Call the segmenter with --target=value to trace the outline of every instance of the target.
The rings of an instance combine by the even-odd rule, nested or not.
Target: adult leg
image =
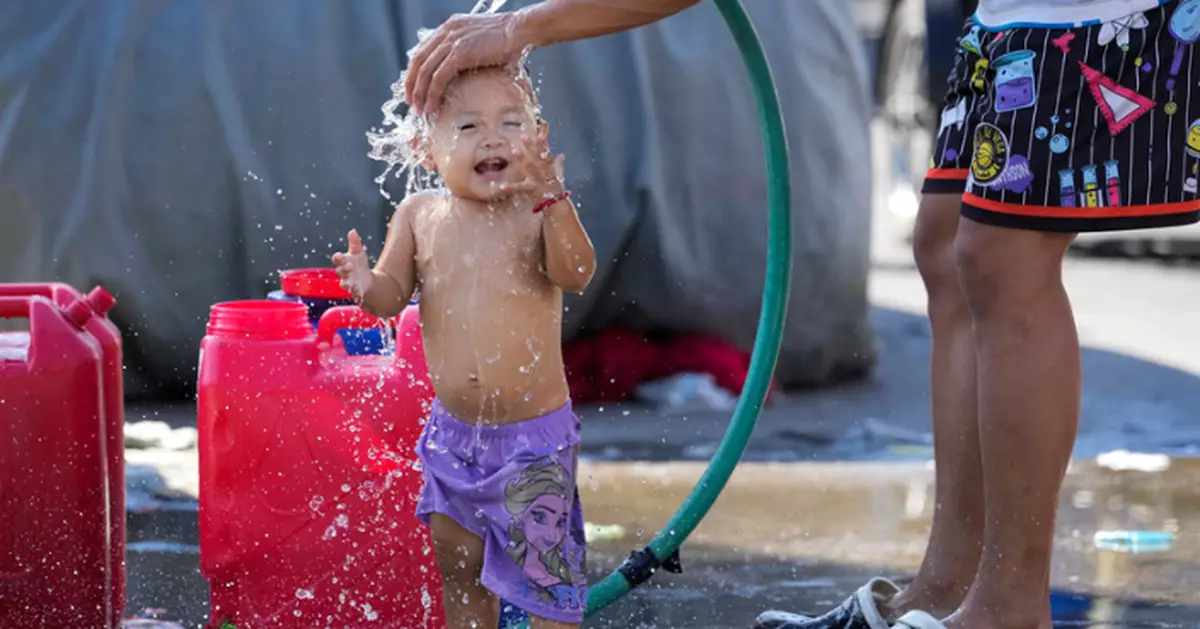
[[[977,571],[984,526],[983,478],[980,457],[976,383],[976,357],[970,312],[960,284],[954,245],[959,222],[960,194],[925,194],[914,233],[914,256],[928,295],[928,314],[932,329],[931,398],[935,461],[935,505],[927,550],[913,582],[882,607],[892,619],[909,610],[921,609],[942,617],[954,611],[964,598]]]
[[[986,517],[983,548],[977,577],[961,608],[945,622],[948,628],[1050,629],[1048,596],[1051,552],[1059,494],[1076,435],[1081,397],[1080,348],[1070,304],[1062,280],[1062,260],[1074,235],[997,227],[962,218],[956,247],[963,290],[972,316],[978,353],[979,410]]]
[[[495,628],[499,623],[499,599],[480,584],[484,553],[484,543],[482,539],[466,530],[451,518],[438,512],[430,515],[431,536],[437,561],[443,580],[443,603],[447,618],[447,629],[470,629]]]
[[[815,618],[789,612],[773,611],[762,614],[755,625],[760,629],[841,629],[851,627],[883,627],[910,610],[921,609],[947,616],[961,603],[976,573],[983,532],[983,492],[978,433],[975,370],[976,360],[970,314],[959,281],[954,245],[958,226],[961,193],[929,192],[923,195],[914,232],[914,255],[927,291],[928,309],[933,337],[930,371],[935,453],[935,510],[926,554],[914,581],[901,591],[882,579],[874,580],[834,610]]]

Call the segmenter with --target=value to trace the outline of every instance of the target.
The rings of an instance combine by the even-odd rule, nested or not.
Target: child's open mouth
[[[509,164],[508,160],[500,157],[491,157],[483,160],[476,164],[474,170],[479,174],[486,176],[490,174],[499,173],[505,170]]]

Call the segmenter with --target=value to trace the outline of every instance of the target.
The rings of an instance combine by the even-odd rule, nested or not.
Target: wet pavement
[[[683,548],[684,574],[659,573],[648,584],[604,610],[587,625],[595,627],[748,628],[757,613],[767,608],[822,609],[835,603],[877,573],[903,580],[919,563],[933,506],[932,473],[928,462],[746,463],[737,470],[723,495]],[[1150,460],[1160,471],[1114,470],[1091,461],[1078,461],[1069,472],[1060,515],[1053,581],[1061,626],[1130,627],[1196,627],[1200,621],[1200,459]],[[690,462],[609,462],[590,460],[581,463],[581,490],[589,522],[625,531],[621,537],[591,543],[592,567],[601,577],[664,525],[702,473],[705,464]],[[166,610],[162,617],[198,627],[207,617],[207,586],[199,575],[195,509],[182,502],[178,508],[129,515],[130,612],[152,607]],[[1142,553],[1097,550],[1093,535],[1100,530],[1171,531],[1176,537],[1168,549]]]
[[[782,396],[764,411],[740,467],[712,511],[683,548],[684,574],[658,574],[652,581],[601,612],[588,627],[747,628],[764,608],[825,609],[878,573],[902,579],[918,566],[933,505],[928,398],[929,331],[923,313],[924,295],[910,258],[902,253],[879,254],[870,289],[881,352],[876,372],[863,382]],[[1081,435],[1062,500],[1053,582],[1060,626],[1129,627],[1200,627],[1200,482],[1200,421],[1200,337],[1191,333],[1190,318],[1200,311],[1200,268],[1143,262],[1070,258],[1065,273],[1077,311],[1084,352],[1085,388]],[[583,408],[585,462],[581,466],[581,489],[590,523],[622,526],[625,537],[592,543],[592,567],[605,573],[658,530],[683,500],[726,430],[727,411],[664,411],[624,405]],[[129,531],[130,614],[151,607],[193,628],[207,618],[207,587],[198,573],[195,450],[128,449],[130,502]],[[1137,553],[1096,549],[1097,530],[1172,531],[1176,536],[1168,550],[1144,545]],[[195,426],[195,406],[184,404],[131,406],[128,421],[159,420],[174,426]],[[1172,455],[1140,459],[1111,453],[1119,449]]]

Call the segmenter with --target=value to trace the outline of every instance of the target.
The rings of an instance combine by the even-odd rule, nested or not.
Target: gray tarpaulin
[[[119,296],[114,318],[126,333],[130,395],[175,395],[191,387],[209,305],[217,301],[261,297],[274,283],[277,269],[324,264],[353,226],[377,253],[390,210],[373,181],[383,165],[368,158],[365,132],[382,121],[380,110],[420,29],[474,4],[466,0],[177,0],[17,0],[0,7],[0,281],[65,281],[83,290],[101,283]],[[601,262],[589,293],[568,300],[567,335],[615,324],[717,333],[748,349],[756,331],[765,256],[766,204],[762,150],[754,102],[742,63],[714,5],[706,3],[668,20],[633,32],[536,51],[529,63],[540,84],[554,149],[567,154],[567,174]],[[796,271],[779,375],[786,384],[819,384],[870,367],[874,354],[865,294],[870,194],[867,73],[845,0],[748,3],[776,74],[792,148]]]

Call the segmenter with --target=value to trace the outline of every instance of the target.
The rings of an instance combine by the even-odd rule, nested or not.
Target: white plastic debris
[[[184,427],[173,429],[165,422],[157,421],[140,421],[126,424],[124,430],[126,448],[139,449],[187,450],[197,447],[198,432],[195,427]]]
[[[1170,457],[1164,454],[1142,453],[1136,453],[1125,450],[1117,450],[1100,454],[1096,458],[1097,465],[1116,471],[1161,472],[1167,470],[1170,466]]]
[[[659,407],[674,410],[731,410],[737,404],[737,397],[717,385],[714,378],[710,374],[692,373],[682,373],[663,379],[641,384],[636,390],[636,396],[641,400],[652,403]]]

